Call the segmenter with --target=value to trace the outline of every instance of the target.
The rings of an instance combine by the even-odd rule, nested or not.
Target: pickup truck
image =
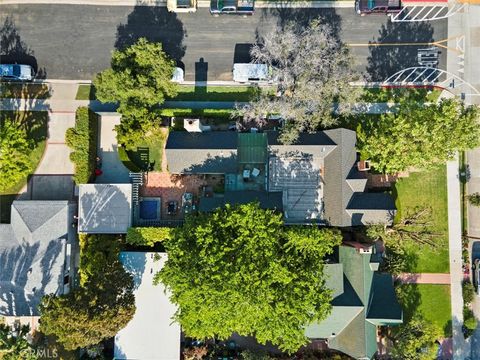
[[[400,12],[402,8],[400,0],[355,0],[355,11],[362,16],[368,14],[389,14],[396,13]]]
[[[211,0],[210,9],[210,13],[215,16],[219,16],[221,14],[245,15],[253,15],[254,11],[254,0]]]

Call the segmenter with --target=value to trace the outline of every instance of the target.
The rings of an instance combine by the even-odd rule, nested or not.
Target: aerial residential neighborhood
[[[89,359],[142,360],[284,360],[291,359],[372,360],[480,360],[480,3],[476,0],[157,0],[0,0],[0,360]]]

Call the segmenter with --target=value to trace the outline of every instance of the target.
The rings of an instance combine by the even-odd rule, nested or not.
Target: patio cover
[[[267,133],[238,133],[238,164],[265,164],[267,157]]]

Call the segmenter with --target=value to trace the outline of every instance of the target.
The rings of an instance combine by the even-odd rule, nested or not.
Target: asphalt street
[[[1,62],[13,61],[31,63],[37,68],[41,77],[53,79],[70,79],[91,80],[97,72],[109,67],[112,50],[133,43],[140,37],[162,42],[167,53],[185,65],[185,80],[231,80],[231,73],[234,61],[248,61],[249,44],[253,43],[257,35],[274,28],[276,24],[284,24],[290,21],[307,23],[309,19],[318,18],[332,26],[343,42],[356,45],[352,48],[358,70],[372,80],[382,80],[403,68],[417,65],[417,48],[426,47],[425,43],[447,39],[447,20],[421,23],[392,24],[386,16],[376,15],[361,17],[355,14],[354,9],[258,9],[255,15],[247,18],[234,16],[212,17],[204,7],[192,14],[169,14],[165,8],[155,7],[120,7],[68,5],[2,5],[0,16]],[[416,46],[399,46],[395,45],[378,47],[366,46],[370,42],[395,43],[422,43]]]

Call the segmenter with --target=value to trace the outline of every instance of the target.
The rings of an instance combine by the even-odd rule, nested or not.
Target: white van
[[[246,83],[266,83],[271,82],[271,74],[268,65],[264,64],[242,63],[235,63],[233,69],[233,79],[235,82]]]

